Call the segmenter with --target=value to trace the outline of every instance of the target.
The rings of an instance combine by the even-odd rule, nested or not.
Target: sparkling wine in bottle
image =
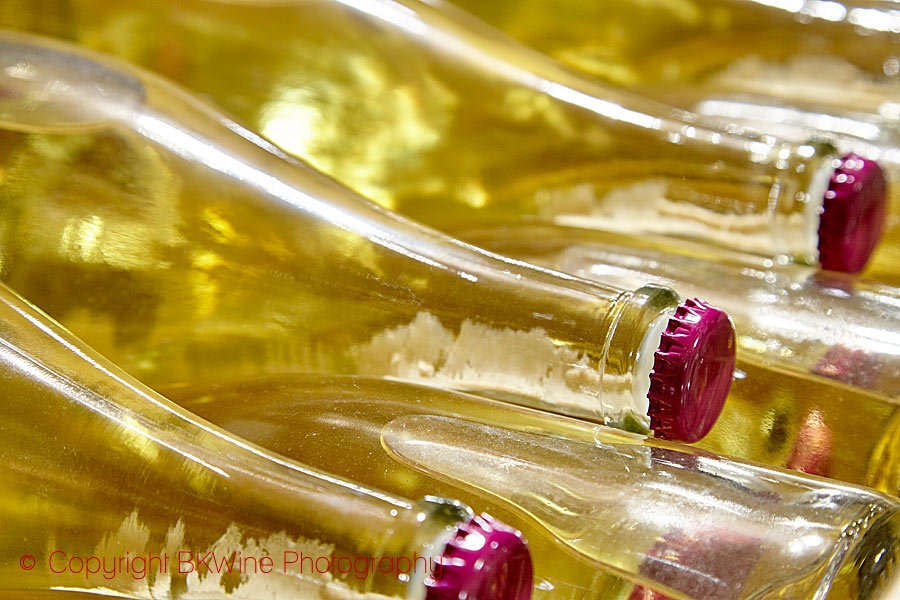
[[[482,505],[525,531],[534,554],[539,589],[543,550],[548,539],[577,553],[577,564],[600,567],[657,590],[674,599],[719,600],[747,598],[826,598],[871,599],[893,571],[898,557],[898,502],[874,491],[715,456],[690,447],[664,443],[594,425],[473,397],[398,383],[354,377],[275,377],[166,390],[169,396],[226,429],[277,452],[322,467],[334,464],[342,451],[366,457],[366,461],[340,461],[339,474],[407,496],[415,496],[423,486]],[[557,568],[576,568],[576,561]]]
[[[589,279],[596,278],[624,287],[635,280],[669,286],[684,294],[701,295],[728,311],[735,323],[738,354],[737,371],[723,415],[701,445],[714,451],[872,486],[895,495],[900,493],[900,412],[896,406],[900,391],[900,289],[804,267],[777,267],[739,255],[726,259],[693,247],[668,245],[659,240],[641,240],[589,230],[532,224],[457,231],[458,236],[490,250]]]
[[[843,154],[854,153],[879,162],[892,182],[900,179],[900,66],[896,36],[900,22],[896,4],[882,1],[832,2],[805,1],[772,3],[753,0],[701,0],[688,3],[648,3],[631,0],[607,0],[600,2],[538,0],[483,2],[476,0],[451,0],[455,4],[524,43],[576,69],[610,83],[694,112],[703,122],[733,130],[748,127],[797,143],[824,136]],[[893,202],[884,241],[869,263],[867,276],[900,286],[900,205]]]
[[[229,374],[306,370],[392,376],[498,396],[552,410],[690,441],[702,437],[715,421],[730,382],[734,357],[733,328],[725,314],[701,301],[682,301],[670,290],[651,285],[627,290],[591,283],[482,251],[387,211],[276,149],[167,83],[118,63],[31,36],[10,33],[0,38],[0,59],[12,67],[0,70],[0,194],[2,279],[146,384],[215,380]]]
[[[532,580],[528,549],[517,532],[486,515],[475,516],[460,502],[428,497],[416,503],[306,466],[240,439],[182,409],[137,382],[3,286],[0,292],[0,379],[4,400],[0,418],[0,508],[3,518],[0,588],[7,594],[61,590],[143,598],[277,598],[281,600],[316,598],[421,598],[437,600],[460,597],[527,599]],[[424,558],[414,571],[399,559]],[[396,566],[371,563],[389,556]]]
[[[695,115],[645,99],[581,75],[513,41],[450,5],[412,0],[224,2],[193,0],[160,2],[72,0],[53,10],[22,1],[5,22],[11,26],[51,32],[147,66],[209,97],[276,144],[379,203],[440,228],[450,216],[463,213],[472,221],[536,214],[605,229],[660,233],[807,263],[820,262],[826,269],[859,272],[879,238],[885,199],[884,178],[876,163],[861,157],[843,157],[825,143],[792,144],[771,136],[706,127]],[[855,182],[844,191],[833,186],[849,178]]]
[[[574,68],[614,84],[706,114],[781,125],[805,126],[872,140],[887,134],[896,137],[900,123],[900,67],[897,56],[896,32],[900,23],[900,13],[894,3],[877,0],[826,3],[809,1],[769,2],[754,0],[695,0],[689,3],[645,3],[634,0],[610,0],[588,3],[571,0],[538,0],[482,2],[475,0],[450,0],[454,4],[526,44]]]

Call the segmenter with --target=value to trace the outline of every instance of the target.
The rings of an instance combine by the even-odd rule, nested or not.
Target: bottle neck
[[[649,407],[648,393],[651,383],[651,375],[662,336],[681,299],[670,288],[652,285],[645,285],[635,291],[617,314],[603,362],[600,395],[601,406],[605,403],[614,406],[622,404],[634,406],[634,412],[649,429],[649,417],[645,420]],[[594,415],[592,420],[604,422]],[[606,424],[615,423],[606,418]]]
[[[121,270],[145,272],[149,281],[167,281],[172,294],[153,289],[184,321],[178,336],[201,329],[197,321],[246,319],[246,304],[230,307],[236,293],[258,288],[281,294],[296,302],[295,314],[285,317],[291,334],[315,340],[320,355],[327,326],[346,322],[348,331],[330,350],[359,373],[425,380],[505,397],[604,422],[618,422],[636,411],[632,388],[634,364],[648,325],[678,300],[670,290],[623,290],[574,278],[480,250],[389,212],[281,152],[170,85],[109,60],[61,46],[9,34],[5,43],[35,74],[16,83],[16,96],[41,104],[42,110],[22,117],[23,126],[71,134],[73,147],[90,148],[98,139],[134,150],[128,171],[137,181],[129,181],[122,196],[146,211],[124,212],[105,174],[123,165],[108,153],[88,152],[102,185],[106,200],[55,204],[53,198],[81,193],[71,186],[72,160],[65,152],[31,157],[49,176],[37,192],[26,186],[15,189],[23,213],[44,214],[38,207],[50,205],[62,218],[40,228],[46,242],[40,251],[25,250],[16,263],[40,265],[48,253],[62,268],[101,270],[111,281],[125,278]],[[122,252],[122,238],[96,234],[109,221],[121,230],[150,230],[165,252],[148,245],[144,252]],[[63,304],[71,312],[78,297],[51,298],[28,282],[24,265],[13,283],[41,305]],[[322,309],[328,323],[311,322],[302,305],[311,298],[335,300]],[[162,329],[176,325],[143,319],[134,325],[150,339],[173,337]],[[56,96],[42,97],[45,81],[60,78],[71,83]],[[195,312],[176,311],[177,297],[201,296],[203,306],[188,302]],[[99,72],[109,83],[98,92],[83,83]],[[157,196],[134,198],[134,187],[152,189]],[[113,357],[127,363],[134,354],[123,350]],[[206,286],[184,292],[200,276]],[[17,152],[33,153],[32,146],[22,141]],[[285,275],[286,282],[274,281],[270,273]],[[78,332],[92,341],[90,327]],[[230,308],[216,314],[216,302]],[[116,319],[140,319],[130,312]],[[412,335],[421,345],[405,343]],[[264,273],[258,282],[248,274]]]
[[[196,587],[225,597],[228,578],[223,576],[220,589],[191,577],[187,570],[201,569],[198,560],[215,569],[239,570],[249,578],[248,588],[274,586],[288,595],[318,593],[323,588],[421,599],[425,589],[395,569],[389,573],[371,568],[373,558],[385,556],[397,559],[440,555],[455,524],[469,520],[472,512],[459,503],[432,499],[418,504],[310,468],[238,439],[181,409],[134,381],[9,291],[3,289],[0,300],[2,352],[8,401],[4,410],[4,510],[8,511],[7,554],[35,556],[38,568],[0,580],[0,588],[41,589],[66,582],[80,589],[99,587],[127,592],[148,582],[117,566],[135,556],[156,556],[157,583],[175,597]],[[88,577],[74,572],[71,557],[95,557],[104,570]],[[39,428],[34,419],[34,406],[44,406]],[[360,561],[370,566],[360,575]],[[270,557],[269,570],[261,559]]]
[[[442,575],[441,559],[453,537],[457,533],[459,525],[470,522],[473,516],[471,509],[457,501],[444,499],[432,496],[427,496],[415,504],[417,511],[417,520],[421,518],[421,525],[410,539],[405,552],[397,557],[423,557],[428,568],[416,568],[409,577],[406,596],[407,600],[426,600],[429,579],[437,575],[439,580]]]
[[[737,254],[718,256],[700,248],[667,243],[663,240],[638,239],[601,232],[542,224],[520,225],[455,232],[462,238],[494,251],[588,279],[597,278],[622,288],[647,282],[676,289],[687,297],[700,297],[728,311],[740,333],[739,349],[745,359],[799,373],[825,375],[893,399],[900,394],[897,359],[900,347],[882,334],[900,328],[900,320],[893,309],[898,297],[894,288],[832,273],[823,273],[809,267],[779,267],[753,257]]]
[[[835,172],[835,158],[832,148],[808,144],[801,147],[805,154],[815,152],[810,158],[790,156],[788,149],[782,152],[789,157],[785,162],[789,174],[773,186],[772,207],[773,237],[778,254],[800,264],[815,265],[819,262],[820,220],[831,179]]]
[[[473,218],[538,213],[603,228],[625,226],[634,231],[700,239],[722,246],[741,245],[753,253],[794,255],[799,262],[814,259],[816,244],[807,239],[808,224],[796,195],[812,193],[797,173],[805,150],[747,132],[727,132],[696,117],[585,77],[517,44],[446,4],[436,8],[423,2],[370,0],[353,8],[337,2],[317,4],[314,14],[308,7],[273,5],[266,35],[277,42],[279,69],[259,35],[246,52],[257,60],[252,73],[266,83],[249,87],[230,69],[202,62],[202,56],[220,56],[209,47],[225,49],[225,40],[201,33],[189,25],[202,18],[223,24],[208,29],[230,30],[233,25],[253,29],[254,20],[235,6],[211,11],[207,5],[178,4],[170,18],[173,31],[165,32],[185,48],[202,47],[189,58],[201,62],[188,69],[163,69],[166,74],[215,99],[283,147],[378,202],[440,228],[448,214],[463,213]],[[367,105],[369,82],[350,81],[335,93],[336,67],[318,58],[336,49],[369,66],[395,88],[409,86],[414,102],[429,109],[412,112],[402,104],[393,108],[402,115],[384,113],[379,100]],[[373,117],[363,130],[352,129],[328,136],[335,122],[348,123],[342,102],[353,97],[352,109]],[[385,156],[381,139],[405,139],[409,131],[420,131],[421,146],[409,141],[398,165]],[[360,46],[354,27],[382,33],[393,43],[380,50]],[[109,6],[86,8],[83,23],[109,21]],[[400,55],[421,57],[401,73],[392,67]],[[333,34],[335,48],[316,46],[323,30]],[[216,73],[216,77],[196,82],[186,73]],[[347,138],[366,150],[360,156],[348,152]],[[306,73],[300,83],[280,73]],[[631,201],[617,201],[609,195],[623,192]],[[311,122],[298,123],[298,114],[310,115]],[[103,36],[84,31],[81,40]],[[504,131],[500,139],[484,132]],[[336,95],[334,105],[321,100]],[[272,23],[291,24],[278,30]],[[141,5],[136,14],[152,10]]]
[[[510,44],[507,38],[485,24],[446,4],[437,8],[412,0],[401,0],[435,35],[428,38],[440,48],[456,48],[459,44],[436,44],[441,35],[463,42],[470,55],[478,55],[489,80],[505,79],[513,86],[525,86],[552,97],[562,111],[583,117],[586,129],[601,126],[605,135],[632,141],[632,147],[624,143],[607,163],[601,186],[588,177],[579,182],[577,173],[554,187],[537,192],[538,212],[570,224],[584,224],[631,233],[642,231],[667,234],[679,238],[695,238],[728,247],[737,246],[768,257],[787,257],[804,265],[817,263],[819,216],[834,167],[835,149],[815,142],[794,144],[746,127],[725,128],[716,122],[584,77],[537,52]],[[649,202],[642,201],[643,189],[621,194],[618,205],[610,195],[633,188],[635,174],[615,163],[628,163],[631,157],[640,157],[639,178],[655,186]],[[591,215],[564,214],[574,204]],[[617,185],[617,170],[622,171]]]
[[[283,214],[285,238],[296,236],[301,229],[331,227],[338,236],[360,236],[380,265],[380,276],[374,278],[370,266],[350,263],[338,247],[320,247],[318,257],[333,265],[352,288],[365,279],[370,297],[388,294],[416,308],[400,326],[374,331],[371,338],[354,352],[370,357],[375,354],[391,362],[391,367],[366,359],[356,367],[361,374],[419,379],[525,403],[558,412],[620,426],[628,417],[646,423],[645,397],[635,397],[644,386],[644,372],[635,378],[636,363],[649,327],[660,315],[673,311],[680,298],[670,290],[652,286],[631,291],[586,281],[481,250],[392,213],[292,161],[280,160],[265,147],[229,140],[221,127],[206,115],[198,113],[180,118],[177,123],[209,123],[212,128],[195,130],[200,147],[228,147],[235,169],[219,171],[232,176],[239,170],[243,179],[264,192],[252,201],[270,215]],[[505,379],[509,364],[499,361],[502,345],[509,343],[537,344],[545,350],[534,364],[524,358],[513,360],[521,371]],[[179,145],[178,140],[163,134],[150,138],[179,155],[202,161],[203,154],[190,155],[193,143]],[[427,327],[435,330],[433,338],[450,340],[433,359],[433,341],[419,351],[405,342],[423,335]],[[398,371],[395,356],[399,349],[383,343],[386,338],[403,341],[405,360]],[[274,234],[270,220],[266,222],[269,235]]]

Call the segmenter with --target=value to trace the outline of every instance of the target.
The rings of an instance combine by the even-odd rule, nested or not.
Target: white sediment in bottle
[[[391,376],[464,389],[604,422],[690,441],[703,436],[719,414],[731,373],[734,333],[726,315],[700,301],[682,301],[670,290],[654,286],[625,290],[585,281],[480,250],[391,213],[283,153],[173,86],[121,63],[40,38],[9,33],[1,39],[3,58],[14,66],[0,72],[0,144],[3,169],[3,280],[147,384],[216,380],[227,374],[311,370]]]
[[[516,531],[486,515],[478,517],[458,501],[427,497],[415,502],[298,463],[231,435],[174,404],[140,384],[4,286],[0,285],[0,386],[5,399],[0,414],[0,507],[4,524],[0,578],[1,593],[85,592],[118,597],[210,598],[214,599],[275,597],[285,600],[330,597],[348,599],[416,598],[434,600],[463,596],[525,600],[530,596],[531,568],[527,546]],[[368,569],[360,577],[336,564],[311,566],[314,561],[377,556],[412,557],[416,554],[442,566],[413,571]],[[440,569],[444,578],[431,577]]]
[[[589,279],[594,277],[626,287],[632,281],[651,281],[690,295],[701,295],[727,310],[735,323],[738,354],[736,373],[722,417],[701,444],[706,449],[874,487],[895,495],[900,493],[900,463],[897,459],[900,421],[896,400],[900,392],[900,289],[835,273],[822,273],[811,267],[779,266],[735,253],[727,258],[695,246],[667,244],[664,240],[622,236],[549,224],[521,223],[457,231],[458,236],[495,251]]]
[[[812,139],[828,140],[842,156],[852,153],[880,163],[889,182],[900,181],[900,76],[895,29],[900,13],[887,2],[795,3],[777,5],[753,0],[699,0],[688,5],[643,3],[632,0],[605,0],[593,3],[549,0],[483,2],[468,0],[452,0],[454,4],[527,45],[589,76],[693,112],[701,123],[734,131],[751,128],[800,145]],[[867,277],[900,285],[900,220],[890,216],[885,222],[884,240],[869,260]],[[897,194],[891,194],[890,215],[900,213]]]
[[[166,390],[171,397],[227,429],[275,451],[320,465],[332,464],[339,449],[367,457],[360,461],[340,461],[341,474],[406,495],[435,484],[446,495],[455,495],[522,528],[532,545],[538,586],[545,575],[574,577],[580,570],[601,568],[661,591],[673,599],[735,600],[773,593],[786,597],[828,597],[869,598],[888,580],[897,560],[898,501],[865,488],[841,484],[715,456],[691,447],[652,440],[602,427],[469,396],[399,383],[355,377],[277,376]],[[574,552],[576,557],[561,564],[547,559],[560,544]]]
[[[591,226],[698,239],[717,247],[730,247],[851,272],[861,270],[879,237],[885,198],[883,175],[872,160],[841,155],[822,143],[795,144],[767,135],[709,127],[697,116],[600,83],[520,45],[447,4],[404,0],[301,2],[212,3],[195,0],[158,3],[73,0],[49,17],[31,22],[27,1],[5,19],[11,26],[53,33],[124,57],[155,70],[211,98],[278,145],[381,204],[440,228],[445,221],[465,214],[471,221],[520,214],[540,215]],[[835,176],[854,177],[852,193],[832,197],[821,188]],[[635,186],[655,186],[661,193],[622,195]],[[846,213],[865,214],[866,227]]]

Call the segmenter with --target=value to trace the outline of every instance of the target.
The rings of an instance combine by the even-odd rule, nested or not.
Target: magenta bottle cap
[[[426,600],[529,600],[532,592],[533,579],[532,564],[529,550],[520,532],[486,514],[482,514],[465,523],[460,523],[454,535],[439,558],[440,572],[435,569],[434,576],[426,580],[427,591]]]
[[[735,335],[733,325],[725,312],[713,307],[698,299],[684,301],[670,319],[655,355],[649,394],[651,427],[658,437],[693,443],[705,436],[715,423],[722,409],[730,387],[736,359]]]
[[[823,269],[854,273],[861,271],[880,240],[887,210],[886,183],[882,170],[875,161],[868,160],[851,153],[840,159],[840,165],[835,169],[826,192],[818,232],[819,261]]]

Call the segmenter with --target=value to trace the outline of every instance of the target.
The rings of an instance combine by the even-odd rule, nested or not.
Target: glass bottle
[[[0,509],[3,519],[0,587],[5,593],[67,591],[142,598],[334,598],[389,597],[439,600],[468,593],[479,598],[527,600],[532,580],[528,549],[517,532],[485,515],[477,518],[461,503],[432,497],[412,502],[306,466],[241,440],[182,409],[137,382],[6,288],[0,285],[0,368],[4,400],[0,418]],[[375,557],[393,557],[397,566],[370,568]],[[424,558],[413,571],[400,558]],[[351,570],[341,556],[355,563]]]
[[[627,0],[593,2],[541,0],[482,2],[478,0],[451,0],[456,5],[524,43],[584,73],[629,90],[691,111],[708,124],[732,129],[748,127],[797,143],[825,135],[841,153],[855,153],[880,163],[890,181],[900,180],[900,60],[895,33],[900,29],[900,11],[895,3],[876,0],[831,2],[809,1],[771,2],[755,0],[692,0],[688,2],[650,3]],[[900,217],[892,216],[886,222],[885,239],[865,269],[868,277],[900,286]],[[889,212],[898,216],[900,208],[894,201]]]
[[[389,212],[295,160],[165,82],[124,65],[29,36],[11,33],[0,38],[1,55],[12,67],[0,71],[0,166],[3,170],[0,245],[3,280],[139,379],[151,386],[166,382],[216,380],[227,374],[304,370],[390,375],[476,391],[561,412],[686,440],[699,439],[715,422],[730,381],[734,349],[732,327],[726,315],[700,301],[682,301],[669,289],[644,285],[632,291],[587,282],[482,251]]]
[[[578,70],[611,83],[704,114],[777,124],[807,125],[872,141],[888,136],[896,143],[900,118],[900,67],[895,36],[900,22],[900,13],[894,3],[878,0],[822,2],[804,0],[780,2],[753,0],[696,0],[680,3],[644,3],[633,0],[607,0],[595,2],[540,0],[481,2],[474,0],[451,0],[451,2],[522,42]]]
[[[693,115],[596,82],[510,40],[449,5],[411,0],[209,2],[201,0],[159,2],[72,0],[50,10],[20,0],[4,22],[9,26],[50,32],[142,64],[209,97],[276,144],[383,205],[440,228],[447,219],[463,213],[471,221],[527,214],[634,232],[655,232],[807,263],[819,262],[827,269],[859,272],[879,238],[885,200],[884,177],[874,161],[836,154],[834,148],[815,142],[792,144],[773,137],[706,127]],[[845,193],[834,188],[848,177],[854,180]]]
[[[483,504],[526,531],[538,567],[536,588],[541,588],[542,549],[548,539],[577,553],[579,563],[596,565],[663,592],[672,599],[717,600],[747,598],[826,598],[871,599],[890,575],[898,558],[898,501],[868,489],[767,469],[754,464],[718,457],[690,447],[664,443],[582,422],[462,395],[399,383],[354,377],[278,376],[166,390],[173,399],[226,429],[280,453],[321,466],[332,464],[340,451],[367,457],[365,461],[341,461],[340,474],[412,496],[424,485]]]
[[[594,231],[536,223],[456,231],[460,237],[487,249],[588,279],[597,278],[623,287],[636,280],[667,286],[689,295],[700,294],[727,310],[735,323],[738,354],[737,369],[726,407],[717,425],[700,444],[706,449],[874,487],[893,494],[900,494],[900,440],[895,432],[900,419],[897,401],[900,396],[900,289],[800,266],[780,267],[739,254],[726,258],[683,245],[666,244],[664,240],[637,239]]]

